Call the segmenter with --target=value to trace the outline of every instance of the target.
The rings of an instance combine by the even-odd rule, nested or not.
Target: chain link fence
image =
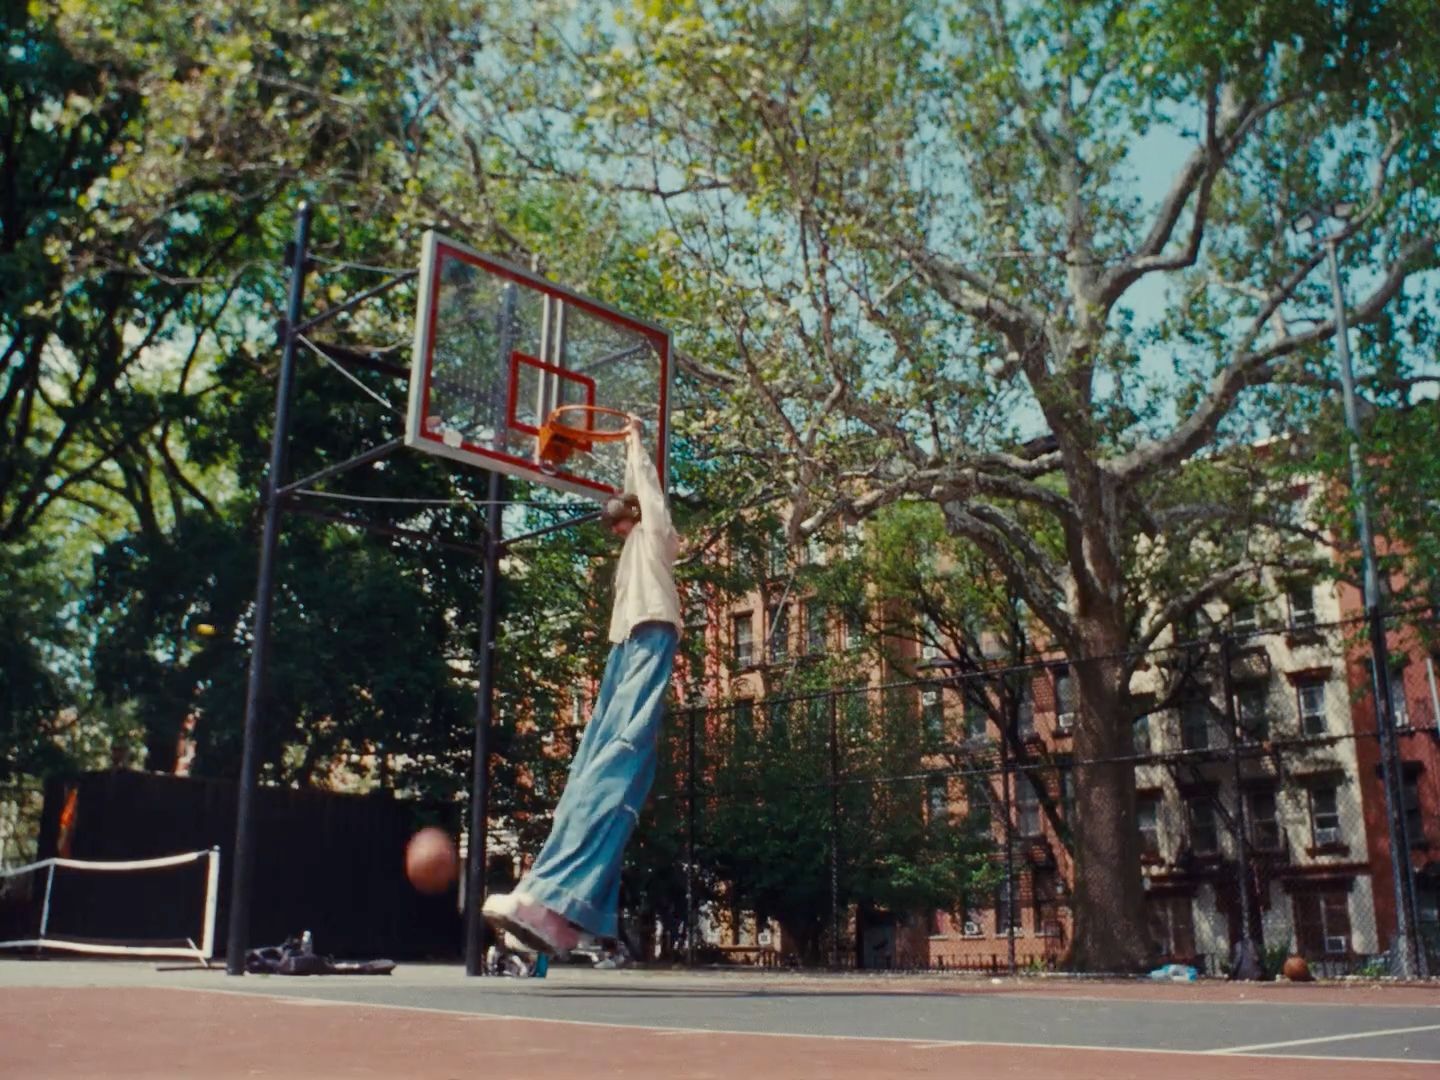
[[[677,708],[664,738],[655,797],[632,850],[626,904],[649,935],[649,954],[682,962],[909,970],[1029,971],[1067,969],[1073,940],[1077,772],[1099,760],[1077,760],[1073,747],[1079,716],[1071,666],[1054,658],[1025,665],[931,666],[933,678],[796,691],[775,677],[767,695]],[[1245,941],[1262,977],[1273,977],[1287,956],[1301,954],[1319,976],[1380,975],[1394,971],[1398,897],[1404,897],[1408,937],[1434,971],[1440,959],[1440,750],[1435,656],[1404,649],[1391,673],[1397,768],[1385,769],[1362,650],[1338,626],[1283,635],[1232,637],[1149,653],[1134,667],[1130,745],[1103,762],[1133,770],[1135,844],[1153,963],[1184,962],[1212,975],[1230,974]],[[1397,826],[1406,837],[1399,893],[1392,851]],[[1387,801],[1383,776],[1397,780]]]

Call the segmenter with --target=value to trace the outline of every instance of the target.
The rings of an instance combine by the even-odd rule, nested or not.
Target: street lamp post
[[[1387,821],[1392,862],[1396,912],[1394,974],[1404,978],[1425,976],[1424,951],[1417,948],[1414,933],[1418,923],[1413,905],[1415,893],[1400,792],[1400,767],[1395,729],[1386,634],[1374,540],[1370,522],[1368,493],[1360,444],[1360,424],[1348,338],[1344,296],[1339,274],[1337,251],[1338,235],[1324,237],[1334,311],[1336,341],[1342,386],[1345,421],[1349,436],[1349,459],[1357,532],[1362,555],[1363,595],[1371,652],[1371,669]]]

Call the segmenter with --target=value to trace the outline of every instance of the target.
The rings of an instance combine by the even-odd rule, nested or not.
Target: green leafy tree
[[[446,109],[498,103],[506,69],[527,49],[522,32],[476,3],[351,4],[277,0],[220,15],[180,4],[93,3],[6,5],[6,185],[0,272],[6,279],[0,409],[0,534],[8,541],[64,521],[86,532],[86,544],[54,549],[62,562],[99,556],[90,604],[65,636],[71,669],[92,661],[99,702],[137,713],[151,767],[169,767],[182,726],[199,715],[200,770],[226,774],[237,762],[258,520],[254,498],[265,473],[277,351],[268,328],[284,292],[278,264],[298,197],[317,203],[309,311],[340,302],[376,281],[344,260],[407,265],[422,227],[437,224],[524,261],[567,260],[573,281],[616,268],[604,289],[641,303],[646,276],[624,273],[627,236],[589,237],[601,215],[584,193],[540,191],[493,172],[499,141],[458,134]],[[405,760],[412,786],[462,775],[478,591],[476,567],[394,537],[374,542],[337,527],[288,520],[266,762],[276,777],[307,783],[342,753],[378,752],[380,765]],[[292,471],[311,472],[392,437],[394,423],[305,352],[298,372]],[[378,524],[475,541],[484,482],[398,458],[384,475],[352,477],[351,496],[428,495],[456,506],[384,507],[371,516]],[[502,736],[512,736],[546,639],[534,632],[555,607],[530,596],[574,597],[578,555],[550,555],[553,578],[506,591],[517,620],[501,673]],[[377,362],[359,377],[373,393],[398,405],[404,393],[384,372],[411,316],[411,297],[397,295],[332,321],[326,331]],[[409,737],[401,719],[428,718],[435,730]],[[218,627],[218,637],[196,637],[199,624]],[[70,562],[61,569],[79,580],[89,576]],[[550,664],[548,683],[567,679]]]
[[[1433,434],[1439,419],[1434,400],[1406,401],[1379,389],[1379,407],[1370,409],[1359,438],[1373,533],[1377,539],[1380,574],[1387,587],[1383,606],[1392,625],[1410,625],[1431,640],[1436,633],[1436,612],[1440,599],[1440,541],[1435,526],[1440,507],[1440,460],[1435,453]],[[1327,497],[1315,500],[1320,523],[1341,540],[1340,557],[1330,570],[1360,588],[1363,576],[1356,526],[1356,495],[1352,487],[1349,433],[1345,430],[1338,406],[1321,411],[1315,429],[1317,453],[1316,472],[1327,486]]]
[[[44,659],[56,693],[46,711],[72,707],[85,727],[104,711],[85,692],[91,626],[76,618],[92,555],[124,533],[151,551],[162,547],[166,531],[192,510],[211,512],[229,480],[189,461],[187,438],[207,397],[215,393],[213,358],[258,355],[275,293],[258,267],[272,265],[289,221],[275,221],[304,178],[315,192],[334,192],[361,171],[378,138],[326,138],[315,102],[331,104],[323,86],[364,72],[337,50],[356,46],[336,30],[337,5],[276,3],[221,19],[182,6],[97,3],[7,3],[0,7],[4,91],[0,95],[0,190],[0,539],[11,552],[49,552],[47,572],[70,589],[59,615],[63,629]],[[57,719],[32,712],[15,732],[16,745],[43,748]],[[405,95],[401,84],[376,76],[373,119]],[[314,93],[296,83],[282,90],[293,64],[303,67]],[[353,107],[344,122],[356,129]]]
[[[1410,32],[1427,18],[1422,5],[1281,3],[1263,9],[1199,4],[940,4],[709,5],[682,0],[628,13],[620,34],[554,24],[553,35],[573,38],[586,63],[552,89],[588,137],[587,175],[663,215],[663,259],[709,317],[689,339],[696,372],[729,391],[724,435],[769,455],[806,532],[841,512],[862,517],[896,501],[923,500],[942,508],[947,531],[976,545],[1074,665],[1078,688],[1075,963],[1109,969],[1143,966],[1147,950],[1130,768],[1102,763],[1128,752],[1132,659],[1188,614],[1286,557],[1252,527],[1273,518],[1279,490],[1254,443],[1303,421],[1317,385],[1334,385],[1323,247],[1290,227],[1307,207],[1349,203],[1339,239],[1356,287],[1350,321],[1359,328],[1422,301],[1436,257],[1434,37]],[[577,149],[550,141],[533,167],[572,175]],[[1211,546],[1215,535],[1243,536],[1245,543]]]
[[[787,947],[809,962],[820,961],[836,908],[843,927],[854,909],[860,927],[876,916],[954,909],[987,878],[993,853],[989,832],[974,820],[938,815],[927,804],[926,755],[918,693],[909,687],[869,687],[859,673],[895,670],[884,598],[876,593],[862,549],[828,536],[823,559],[790,547],[777,517],[751,512],[730,528],[726,545],[728,573],[712,581],[728,611],[740,597],[757,593],[790,618],[779,624],[768,614],[747,680],[759,679],[763,696],[680,710],[681,717],[696,724],[702,755],[699,765],[701,866],[709,900],[781,925]]]
[[[64,621],[65,594],[61,584],[46,573],[47,552],[33,548],[12,551],[0,549],[0,589],[6,598],[7,616],[0,634],[0,785],[7,785],[23,774],[42,774],[55,767],[63,757],[58,739],[61,709],[68,696],[61,658],[68,649],[70,632]]]

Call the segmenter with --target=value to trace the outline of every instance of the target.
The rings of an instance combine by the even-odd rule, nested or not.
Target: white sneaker
[[[493,894],[487,897],[482,907],[482,915],[491,925],[512,935],[527,947],[527,951],[563,957],[575,946],[578,934],[563,917],[547,908],[528,894],[517,891],[509,894]]]

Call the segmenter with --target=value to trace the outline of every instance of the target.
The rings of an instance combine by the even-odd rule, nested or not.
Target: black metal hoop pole
[[[299,319],[303,304],[312,209],[307,202],[299,206],[294,243],[290,253],[290,283],[281,361],[276,390],[276,408],[270,466],[264,489],[265,515],[258,570],[250,668],[247,686],[241,770],[238,787],[236,833],[225,967],[229,975],[245,975],[245,955],[248,945],[251,892],[256,842],[254,823],[259,764],[259,740],[274,587],[274,573],[282,511],[280,492],[285,483],[292,392]]]

